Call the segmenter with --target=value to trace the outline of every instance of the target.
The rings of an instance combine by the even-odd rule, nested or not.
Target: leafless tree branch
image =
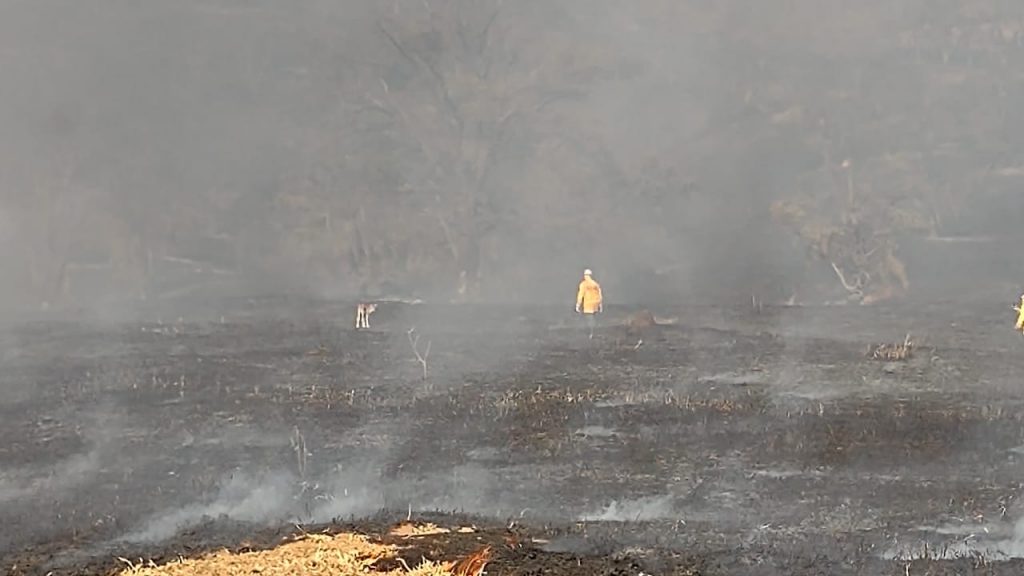
[[[421,354],[418,349],[419,335],[417,334],[414,335],[415,327],[413,327],[408,330],[407,335],[410,345],[418,362],[421,364],[422,370],[422,378],[426,380],[428,373],[428,366],[427,361],[431,348],[432,341],[428,341],[424,352]]]

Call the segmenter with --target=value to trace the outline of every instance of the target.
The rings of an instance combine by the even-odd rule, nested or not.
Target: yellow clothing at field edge
[[[590,277],[584,277],[579,286],[576,304],[576,307],[586,314],[592,314],[601,310],[602,304],[602,292],[599,284]]]
[[[1018,312],[1018,317],[1015,326],[1016,330],[1024,331],[1024,295],[1022,295],[1021,300],[1021,305],[1012,307]]]

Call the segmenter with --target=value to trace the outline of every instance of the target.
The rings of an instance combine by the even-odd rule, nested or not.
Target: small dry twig
[[[305,478],[307,452],[304,437],[299,429],[297,425],[293,429],[293,434],[291,440],[291,445],[296,454],[297,460],[297,466],[300,478]]]
[[[902,361],[908,359],[912,354],[914,345],[912,341],[909,332],[902,343],[892,344],[880,344],[872,348],[871,353],[871,358],[876,360],[897,361]]]
[[[407,333],[411,348],[422,367],[422,378],[426,380],[428,372],[428,366],[427,361],[431,348],[432,341],[428,340],[424,352],[421,354],[418,349],[419,335],[417,334],[414,335],[415,327],[412,327]]]

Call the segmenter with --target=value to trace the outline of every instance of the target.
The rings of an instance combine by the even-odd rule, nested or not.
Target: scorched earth
[[[490,545],[487,574],[1020,574],[1024,524],[1018,529],[1024,444],[1023,341],[1001,307],[965,307],[953,314],[924,306],[734,309],[693,307],[655,310],[680,322],[633,332],[619,324],[631,310],[610,308],[592,341],[577,317],[560,309],[381,304],[366,331],[352,329],[352,304],[263,299],[218,307],[187,317],[17,323],[3,327],[0,391],[0,568],[12,574],[117,573],[226,548],[236,552],[273,548],[296,534],[354,532],[384,541],[400,522],[432,522],[448,531],[421,537],[394,558],[366,568],[385,571],[427,560],[453,561]],[[913,346],[905,359],[872,359],[874,345],[904,343],[909,332]]]

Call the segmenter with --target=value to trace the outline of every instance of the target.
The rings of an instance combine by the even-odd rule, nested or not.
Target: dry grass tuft
[[[308,575],[355,576],[376,575],[452,576],[458,562],[436,562],[425,560],[416,567],[387,571],[374,569],[379,560],[396,557],[397,548],[372,541],[366,537],[352,534],[325,535],[308,533],[270,550],[235,553],[225,550],[194,559],[182,559],[160,566],[150,562],[143,566],[121,560],[129,565],[118,576],[236,576],[258,574],[262,576]]]
[[[903,361],[909,359],[912,354],[914,345],[908,333],[902,343],[888,344],[880,344],[873,346],[870,352],[870,357],[875,360],[896,361]]]
[[[410,537],[443,534],[451,532],[448,529],[440,527],[432,523],[427,523],[419,524],[411,522],[403,522],[391,530],[389,534],[395,536]]]

